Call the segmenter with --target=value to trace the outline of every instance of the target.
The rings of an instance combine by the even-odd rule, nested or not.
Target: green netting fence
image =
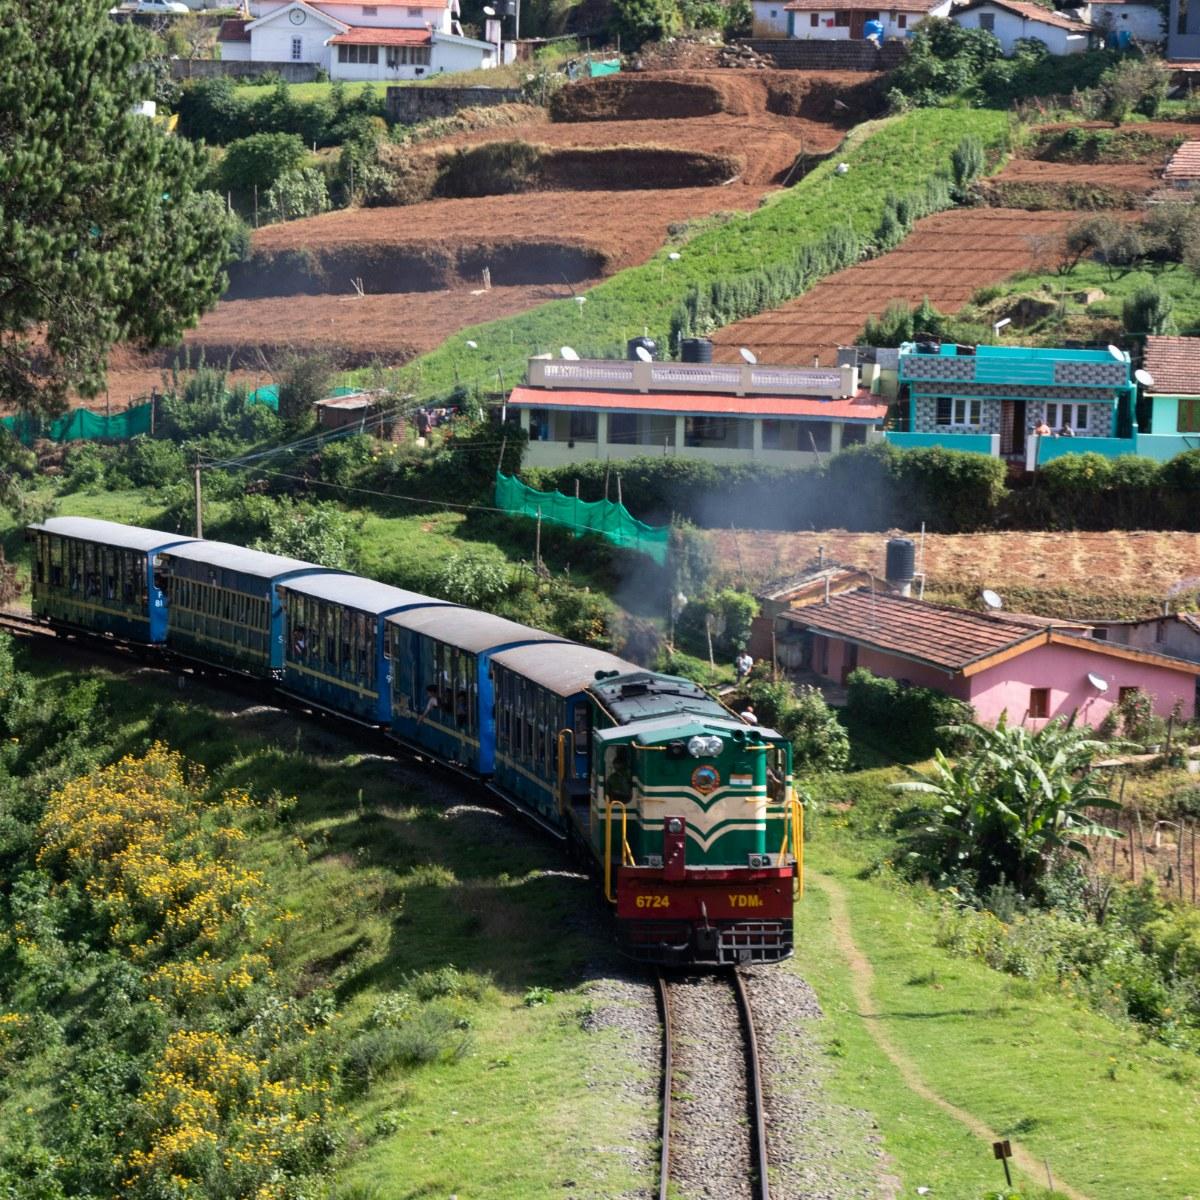
[[[0,424],[27,446],[37,440],[44,439],[62,443],[83,440],[128,440],[136,436],[153,433],[152,400],[112,414],[97,413],[85,408],[78,408],[60,418],[53,420],[21,414],[0,419]],[[247,398],[247,403],[261,404],[278,411],[278,388],[272,384],[254,389]],[[352,395],[356,388],[334,388],[332,396]]]
[[[530,487],[515,477],[498,472],[495,489],[495,506],[511,514],[534,518],[573,529],[578,533],[596,533],[618,546],[647,554],[660,565],[666,565],[670,531],[668,526],[652,527],[634,518],[622,504],[606,500],[590,502],[567,496],[559,492],[543,492]]]

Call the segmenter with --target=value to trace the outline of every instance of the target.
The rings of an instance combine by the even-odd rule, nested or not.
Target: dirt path
[[[1000,1141],[999,1135],[971,1113],[951,1103],[924,1082],[916,1065],[895,1043],[881,1021],[882,1013],[872,997],[874,974],[872,966],[853,938],[846,893],[842,885],[828,875],[810,872],[808,880],[826,893],[829,901],[834,938],[849,967],[854,997],[869,1034],[899,1073],[905,1084],[915,1095],[936,1106],[985,1142]],[[1040,1183],[1045,1176],[1045,1165],[1018,1143],[1009,1139],[1012,1144],[1013,1162],[1032,1181]],[[1055,1190],[1071,1200],[1088,1200],[1087,1196],[1055,1178]]]

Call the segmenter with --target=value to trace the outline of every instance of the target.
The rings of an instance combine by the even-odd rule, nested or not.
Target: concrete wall
[[[1139,687],[1152,697],[1154,713],[1167,718],[1178,701],[1185,719],[1192,720],[1195,708],[1195,676],[1163,666],[1094,653],[1080,646],[1044,645],[970,677],[970,699],[981,721],[993,724],[1005,710],[1011,723],[1023,723],[1032,728],[1042,727],[1047,721],[1028,717],[1030,688],[1049,688],[1049,719],[1077,712],[1080,722],[1095,727],[1118,701],[1121,687]],[[1089,672],[1106,680],[1110,686],[1106,692],[1099,692],[1087,679]]]
[[[1200,662],[1200,633],[1174,616],[1157,617],[1131,624],[1117,623],[1107,626],[1108,642],[1130,646],[1134,648],[1170,655],[1194,662]]]
[[[994,18],[993,32],[999,40],[1005,54],[1011,54],[1016,42],[1023,38],[1035,38],[1043,42],[1052,54],[1058,55],[1081,52],[1087,49],[1088,39],[1086,35],[1076,34],[1059,27],[1030,20],[992,5],[983,5],[970,11],[954,14],[953,19],[965,28],[981,28],[980,19],[981,14],[991,14]]]
[[[924,448],[939,446],[948,449],[998,456],[1000,443],[999,434],[958,433],[947,429],[941,432],[915,432],[911,433],[887,431],[886,441],[905,449]]]
[[[397,87],[388,89],[386,102],[391,119],[396,123],[413,124],[426,119],[448,117],[466,107],[482,107],[522,102],[523,95],[519,88],[504,88],[423,87],[419,88]]]
[[[1136,39],[1149,42],[1159,42],[1165,37],[1165,23],[1162,15],[1156,5],[1115,2],[1111,3],[1092,3],[1089,7],[1089,21],[1103,30],[1111,29],[1115,33],[1127,32]]]
[[[308,63],[235,60],[224,57],[220,60],[193,60],[174,59],[170,62],[172,78],[176,79],[207,78],[219,76],[227,76],[235,78],[255,78],[268,74],[277,74],[290,83],[303,83],[315,81],[318,71],[318,64]],[[231,43],[245,48],[245,53],[249,55],[250,43]],[[221,54],[225,55],[227,46],[223,45]]]

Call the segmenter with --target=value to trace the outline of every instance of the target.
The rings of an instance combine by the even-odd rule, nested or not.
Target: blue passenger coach
[[[643,669],[604,651],[580,645],[555,646],[550,654],[543,645],[533,644],[502,651],[491,656],[496,724],[495,784],[517,798],[545,818],[559,825],[572,799],[587,800],[594,700],[584,690],[601,674],[616,676],[639,672]]]
[[[388,725],[391,718],[391,661],[388,655],[385,618],[391,614],[434,607],[454,607],[451,603],[353,575],[303,575],[280,584],[277,589],[284,612],[283,689],[292,695],[374,725]]]
[[[157,570],[159,553],[194,540],[179,535],[90,518],[60,516],[31,527],[27,536],[33,541],[32,608],[34,616],[79,629],[145,644],[163,644],[167,633],[167,607]]]
[[[168,646],[179,653],[264,678],[278,678],[283,668],[283,614],[277,591],[278,585],[301,576],[343,574],[299,560],[214,541],[198,541],[176,547],[161,556],[167,575],[169,602]]]
[[[464,765],[484,776],[492,774],[495,757],[495,721],[490,664],[492,654],[521,645],[566,643],[556,635],[485,613],[462,608],[416,609],[386,618],[392,663],[392,728],[399,737],[426,747],[452,763]]]

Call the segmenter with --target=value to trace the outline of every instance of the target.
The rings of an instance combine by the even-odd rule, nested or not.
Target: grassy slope
[[[929,1186],[936,1197],[973,1198],[1004,1182],[988,1147],[942,1110],[916,1097],[870,1035],[875,1019],[915,1065],[924,1083],[1004,1136],[1022,1143],[1038,1160],[1049,1159],[1054,1176],[1094,1199],[1200,1196],[1200,1167],[1178,1132],[1200,1117],[1195,1060],[1186,1054],[1149,1042],[1059,996],[1034,993],[1027,983],[935,947],[937,913],[908,890],[862,878],[863,842],[838,832],[838,819],[824,821],[808,851],[810,888],[798,911],[796,968],[814,985],[829,1019],[823,1032],[828,1051],[840,1060],[830,1084],[841,1101],[873,1111],[908,1196],[918,1186]],[[854,998],[847,962],[833,935],[825,875],[847,894],[854,938],[874,968],[877,1017],[864,1018]]]
[[[671,315],[691,288],[790,258],[802,245],[820,240],[832,227],[849,223],[865,238],[873,236],[888,193],[904,194],[948,166],[950,153],[966,134],[975,134],[991,147],[1001,144],[1008,126],[1007,114],[991,111],[927,109],[903,117],[860,125],[848,139],[838,159],[849,164],[849,172],[838,177],[832,159],[820,165],[794,187],[778,194],[754,214],[740,215],[688,241],[678,262],[667,263],[665,250],[647,264],[622,272],[589,291],[582,307],[571,300],[551,302],[526,313],[460,331],[437,350],[414,361],[407,373],[414,388],[424,395],[447,391],[455,385],[455,364],[468,354],[483,365],[483,375],[496,380],[498,368],[510,384],[524,373],[527,356],[569,344],[586,353],[610,351],[644,329],[665,343]],[[478,351],[465,348],[468,338],[479,342]]]
[[[564,1179],[578,1180],[572,1195],[608,1198],[637,1183],[624,1160],[607,1149],[638,1136],[648,1118],[605,1081],[639,1068],[625,1060],[615,1032],[584,1033],[580,1019],[589,1010],[587,969],[613,966],[597,897],[585,878],[563,874],[559,848],[502,816],[471,807],[447,810],[447,804],[472,800],[441,777],[361,753],[341,734],[281,712],[238,716],[234,711],[251,703],[192,684],[182,702],[173,675],[142,672],[136,682],[100,668],[104,702],[118,724],[121,749],[138,749],[153,734],[205,765],[213,782],[299,797],[291,822],[254,843],[255,861],[282,902],[301,916],[290,943],[291,970],[334,982],[346,1018],[354,1024],[409,974],[453,963],[459,969],[493,973],[496,989],[470,1008],[474,1049],[464,1058],[385,1078],[364,1098],[347,1101],[357,1154],[349,1160],[350,1177],[373,1186],[364,1194],[394,1197],[460,1194],[511,1200],[560,1194]],[[62,665],[50,648],[21,658],[50,688],[77,680],[79,665]],[[549,1003],[528,1007],[523,1001],[530,988],[550,989]],[[284,841],[303,848],[301,866]]]

